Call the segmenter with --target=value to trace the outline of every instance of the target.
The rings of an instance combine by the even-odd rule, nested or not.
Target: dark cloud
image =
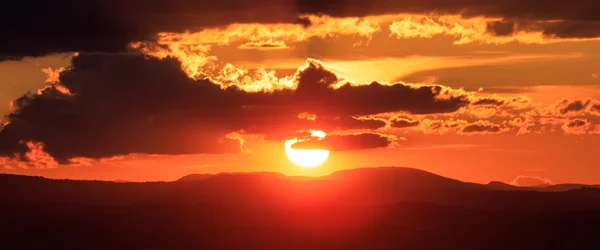
[[[600,20],[543,20],[519,19],[517,20],[509,20],[489,22],[486,27],[488,32],[497,36],[507,36],[519,31],[528,32],[535,32],[540,31],[545,35],[551,36],[557,38],[595,38],[600,36]]]
[[[266,50],[285,49],[290,48],[283,42],[275,42],[269,41],[267,42],[250,42],[242,44],[237,48],[242,49],[251,49]]]
[[[548,20],[599,20],[597,13],[600,9],[600,3],[594,0],[574,0],[566,4],[564,2],[550,1],[541,2],[537,0],[501,0],[497,1],[489,0],[481,0],[477,1],[469,0],[457,0],[453,1],[441,0],[425,0],[421,1],[399,0],[386,0],[370,1],[348,0],[327,0],[313,3],[308,1],[299,5],[300,12],[311,13],[323,13],[335,16],[363,16],[373,14],[415,13],[427,14],[429,13],[452,14],[462,14],[465,16],[487,16],[511,18],[526,18]]]
[[[396,117],[390,120],[390,122],[392,127],[401,128],[418,126],[420,124],[419,121],[413,120],[406,118]]]
[[[562,115],[570,112],[579,112],[585,109],[590,103],[590,101],[585,101],[577,100],[569,103],[565,103],[566,105],[567,106],[559,110]],[[566,99],[565,102],[567,101]]]
[[[593,38],[600,37],[600,21],[570,21],[539,22],[534,24],[530,26],[524,25],[523,29],[540,30],[546,35],[554,36],[560,38]]]
[[[470,97],[464,93],[450,89],[440,85],[415,85],[399,83],[392,85],[387,85],[374,82],[367,85],[359,85],[343,84],[345,80],[340,78],[333,72],[324,67],[321,63],[315,60],[308,60],[306,68],[297,74],[298,85],[294,97],[295,101],[305,104],[305,107],[317,114],[364,115],[398,111],[400,110],[415,114],[447,113],[456,111],[460,108],[469,105]],[[342,83],[340,88],[333,87]]]
[[[592,105],[591,110],[593,112],[599,115],[600,115],[600,104],[594,104],[596,105]]]
[[[347,117],[335,117],[331,118],[327,117],[321,118],[317,118],[316,121],[317,122],[316,126],[322,128],[326,130],[333,130],[356,129],[363,129],[374,130],[382,128],[386,126],[387,122],[384,120],[376,118],[358,118],[346,116]]]
[[[0,132],[0,157],[11,157],[15,155],[22,160],[27,160],[26,153],[29,149],[25,142],[42,142],[45,151],[60,163],[67,163],[69,159],[78,157],[101,158],[132,153],[161,154],[234,153],[240,150],[240,142],[232,137],[230,133],[258,134],[277,139],[289,139],[296,136],[299,130],[322,129],[327,132],[353,129],[370,130],[380,128],[386,125],[385,121],[367,116],[387,112],[402,112],[416,114],[433,114],[453,112],[470,104],[471,94],[439,85],[381,84],[376,82],[358,86],[347,84],[334,73],[325,68],[318,60],[308,60],[306,66],[299,69],[295,77],[297,88],[266,93],[247,93],[234,87],[224,90],[218,85],[205,80],[193,80],[182,71],[180,63],[173,59],[146,58],[140,55],[103,55],[83,53],[72,60],[72,68],[61,73],[60,84],[47,87],[38,94],[28,94],[14,101],[14,111],[7,116],[9,123]],[[363,135],[354,137],[371,143],[377,135]],[[302,113],[311,113],[317,117],[313,120],[297,117]],[[355,145],[353,140],[347,145]]]
[[[484,105],[499,106],[504,104],[505,102],[504,100],[489,98],[482,98],[478,100],[474,102],[473,101],[473,105]]]
[[[463,133],[497,133],[501,131],[501,127],[498,125],[490,123],[476,123],[465,126],[462,130]]]
[[[479,1],[467,0],[448,1],[444,0],[426,0],[422,1],[396,0],[362,1],[356,0],[295,1],[277,0],[244,1],[238,0],[204,1],[180,0],[134,0],[130,1],[106,0],[71,1],[67,0],[39,1],[24,0],[5,3],[0,10],[0,32],[3,37],[0,42],[0,60],[20,58],[24,56],[39,56],[51,53],[81,51],[110,52],[123,51],[131,41],[152,40],[158,32],[180,32],[235,23],[297,23],[309,26],[309,21],[298,17],[302,14],[325,14],[337,17],[403,13],[421,13],[461,14],[467,16],[484,16],[503,17],[510,20],[565,20],[565,22],[555,22],[543,24],[545,32],[563,37],[589,37],[598,35],[600,4],[597,0],[573,0],[566,4],[558,1],[516,0],[483,0]],[[508,22],[498,22],[491,27],[497,34],[507,34],[510,30]]]
[[[501,21],[496,21],[488,23],[486,27],[488,31],[489,32],[497,36],[506,36],[511,35],[514,31],[514,29],[515,23],[511,22]]]
[[[277,111],[271,107],[265,107],[260,116],[265,117],[266,115],[269,119],[255,119],[249,127],[245,128],[245,132],[253,134],[262,134],[266,135],[263,139],[270,140],[286,140],[295,137],[302,137],[308,133],[307,130],[339,131],[348,130],[374,130],[385,127],[387,124],[385,120],[374,118],[356,118],[351,116],[333,117],[323,116],[312,119],[300,118],[292,111],[281,110]],[[297,133],[294,131],[303,131]]]
[[[305,20],[300,20],[294,10],[294,6],[282,0],[262,0],[258,2],[252,2],[237,0],[205,1],[181,0],[134,0],[130,1],[110,0],[98,0],[76,1],[67,0],[39,1],[24,0],[7,2],[0,10],[0,31],[3,37],[0,42],[0,59],[16,59],[26,56],[39,56],[51,53],[80,51],[95,52],[111,52],[124,51],[130,42],[151,39],[159,32],[180,32],[230,24],[234,22],[251,23],[257,22],[268,23],[305,23]]]
[[[239,141],[227,138],[226,134],[243,127],[233,121],[242,114],[242,107],[234,102],[240,93],[233,91],[223,91],[217,86],[204,81],[193,81],[183,74],[178,63],[173,60],[147,60],[141,57],[119,56],[81,56],[73,60],[73,69],[63,73],[61,80],[63,85],[73,91],[75,95],[63,94],[55,88],[46,88],[40,95],[28,94],[15,101],[16,111],[8,115],[10,123],[0,133],[1,156],[11,156],[13,152],[23,156],[27,149],[20,141],[44,142],[44,149],[60,163],[67,163],[69,158],[82,157],[99,158],[130,153],[171,154],[214,153],[232,153],[240,151]],[[211,108],[219,102],[219,109]]]
[[[572,128],[576,128],[585,126],[589,123],[585,120],[579,119],[576,119],[568,121],[565,124],[566,127]]]
[[[335,151],[339,151],[356,150],[389,147],[394,141],[393,137],[375,133],[357,133],[359,134],[337,135],[330,135],[321,140],[314,139],[305,141],[298,142],[292,145],[292,148],[297,149],[325,149]]]
[[[572,100],[564,99],[559,101],[555,104],[556,108],[556,112],[562,115],[581,116],[589,114],[594,115],[600,115],[600,101],[595,99],[577,100]]]

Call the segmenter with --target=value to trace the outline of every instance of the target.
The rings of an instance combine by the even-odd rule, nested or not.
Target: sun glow
[[[321,164],[329,157],[330,151],[321,149],[295,149],[291,146],[296,143],[301,141],[305,141],[307,139],[292,139],[285,142],[285,150],[286,154],[290,161],[299,166],[309,168],[315,167]],[[318,130],[311,130],[311,136],[316,138],[322,139],[326,136],[325,132]]]

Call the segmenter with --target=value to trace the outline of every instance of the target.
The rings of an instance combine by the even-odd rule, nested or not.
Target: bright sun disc
[[[285,141],[285,151],[290,161],[299,166],[308,168],[315,167],[324,162],[328,157],[331,151],[320,149],[295,149],[291,147],[293,144],[303,140],[294,139]],[[312,136],[321,138],[325,137],[325,133],[322,131],[311,131]]]

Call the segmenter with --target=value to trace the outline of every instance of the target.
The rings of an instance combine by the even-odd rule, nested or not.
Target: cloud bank
[[[347,131],[353,133],[386,129],[390,123],[387,118],[375,116],[387,113],[402,113],[415,116],[453,113],[468,107],[483,105],[481,100],[498,99],[485,105],[498,106],[508,100],[493,96],[480,96],[476,93],[433,84],[419,84],[374,82],[366,84],[355,84],[334,73],[317,60],[309,59],[292,77],[292,88],[275,90],[268,92],[253,92],[237,86],[226,87],[214,82],[190,78],[182,69],[180,62],[172,58],[148,58],[142,55],[103,55],[83,53],[73,58],[72,67],[59,73],[59,79],[37,93],[29,93],[14,101],[14,111],[7,116],[8,121],[0,130],[0,156],[25,161],[32,161],[30,142],[35,144],[60,164],[67,164],[78,158],[103,158],[134,153],[153,154],[216,154],[241,152],[240,135],[261,135],[268,139],[289,139],[301,131],[311,129],[322,129],[330,131]],[[330,136],[331,148],[352,149],[388,146],[390,141],[374,139],[382,134],[372,133],[352,136]],[[367,144],[335,139],[352,137]],[[391,123],[398,126],[398,120]]]
[[[27,56],[40,56],[52,53],[71,52],[124,52],[130,43],[138,41],[156,41],[161,34],[193,32],[224,27],[234,24],[267,24],[290,25],[303,32],[331,23],[343,24],[344,18],[357,18],[390,15],[428,15],[432,16],[451,15],[463,18],[484,17],[494,20],[470,35],[461,35],[462,39],[476,39],[483,32],[498,39],[520,33],[532,31],[544,38],[598,38],[600,19],[597,14],[600,10],[600,4],[594,0],[574,0],[567,3],[530,0],[517,1],[511,0],[494,1],[490,0],[473,1],[469,0],[448,1],[442,0],[426,0],[422,1],[396,0],[363,1],[353,0],[331,0],[316,2],[305,1],[267,0],[254,1],[226,0],[211,2],[184,0],[164,0],[134,1],[100,0],[80,1],[54,0],[31,3],[27,1],[14,1],[0,10],[0,30],[5,38],[0,43],[0,60],[17,59]],[[241,48],[284,48],[280,41],[274,40],[269,44],[249,43]],[[347,25],[360,27],[359,35],[374,31],[370,23],[356,25],[348,21]],[[321,22],[320,15],[336,18],[333,22]],[[430,25],[425,28],[439,30],[439,25]],[[524,41],[530,38],[516,38]],[[442,23],[442,30],[447,30]]]

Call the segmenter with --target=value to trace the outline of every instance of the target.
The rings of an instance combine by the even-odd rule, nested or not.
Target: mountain
[[[519,187],[508,184],[502,182],[496,181],[492,181],[485,185],[485,186],[490,189],[494,190],[509,191],[515,191],[522,190],[520,191],[528,190],[527,188]]]
[[[28,202],[58,202],[81,203],[92,205],[154,204],[171,203],[194,204],[206,204],[222,206],[268,206],[282,204],[292,206],[307,207],[340,205],[349,206],[361,206],[382,205],[408,201],[430,202],[443,205],[472,207],[477,209],[550,210],[589,208],[600,203],[600,199],[588,199],[587,195],[595,196],[594,192],[579,195],[582,185],[562,185],[540,188],[530,188],[516,187],[497,182],[493,182],[485,185],[463,182],[416,169],[393,167],[379,167],[347,170],[340,171],[324,177],[302,178],[290,177],[277,173],[224,173],[212,175],[188,175],[174,182],[148,182],[144,183],[64,180],[53,180],[39,177],[0,175],[0,200]]]
[[[199,181],[204,180],[213,176],[215,175],[209,174],[191,174],[182,177],[177,180],[177,181],[181,182],[182,181]]]
[[[282,249],[492,249],[597,249],[597,226],[600,221],[600,189],[584,186],[569,185],[554,189],[523,188],[497,182],[484,185],[458,181],[416,169],[387,167],[340,171],[324,177],[302,178],[290,177],[275,173],[227,173],[211,175],[191,175],[174,182],[123,183],[98,181],[54,180],[41,177],[0,175],[0,249]]]
[[[600,189],[600,185],[593,185],[573,184],[555,184],[557,185],[553,185],[542,187],[538,187],[533,189],[544,192],[559,192],[572,190],[586,188],[591,188]]]
[[[600,185],[571,184],[561,184],[538,186],[516,186],[497,181],[492,181],[485,185],[488,188],[493,190],[516,191],[520,190],[521,191],[528,191],[551,192],[561,192],[585,188],[589,188],[600,189]]]
[[[481,185],[471,183],[467,183],[444,177],[418,169],[398,167],[376,167],[374,168],[364,168],[345,170],[339,171],[323,178],[325,179],[343,182],[351,182],[355,185],[384,186],[391,188],[428,189],[482,189]]]

